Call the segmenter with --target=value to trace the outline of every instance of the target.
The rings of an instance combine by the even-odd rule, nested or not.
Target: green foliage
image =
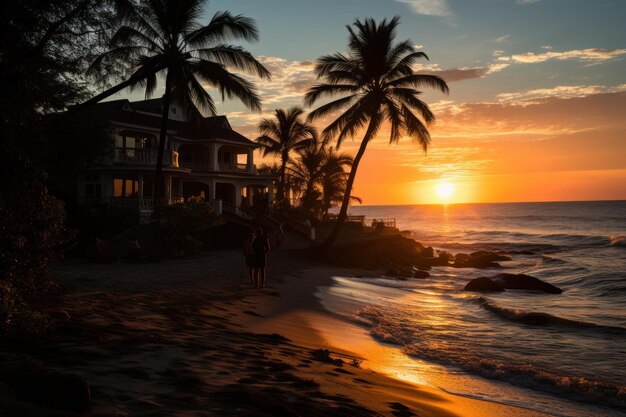
[[[200,199],[191,198],[187,203],[180,203],[166,206],[161,208],[161,214],[160,218],[173,227],[181,234],[192,235],[204,232],[211,228],[223,223],[222,219],[214,210],[212,205]]]
[[[163,207],[160,210],[161,212],[159,217],[163,223],[159,227],[158,232],[159,252],[162,257],[176,258],[183,257],[192,257],[199,256],[202,248],[202,242],[204,235],[213,228],[222,224],[223,220],[214,210],[211,204],[199,199],[191,199],[187,204],[176,204]]]

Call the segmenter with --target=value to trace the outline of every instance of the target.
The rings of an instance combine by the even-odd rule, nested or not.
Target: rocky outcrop
[[[464,287],[464,290],[469,291],[488,292],[503,291],[506,289],[513,289],[535,291],[540,291],[552,294],[558,294],[563,293],[561,289],[553,285],[531,276],[523,274],[516,274],[503,273],[488,277],[481,277],[473,279]]]
[[[413,271],[413,278],[421,279],[425,279],[430,277],[430,274],[426,271],[421,270],[416,268],[414,268]]]
[[[494,281],[506,289],[532,290],[537,291],[541,291],[552,294],[561,294],[563,290],[553,285],[531,276],[523,274],[500,273],[490,278]]]
[[[485,292],[501,292],[505,289],[499,284],[486,277],[480,277],[470,280],[472,281],[468,282],[464,288],[464,290],[468,291]]]

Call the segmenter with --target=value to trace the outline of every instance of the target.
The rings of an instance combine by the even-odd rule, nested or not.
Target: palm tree
[[[304,212],[308,214],[312,214],[316,202],[320,201],[322,195],[317,186],[321,177],[323,168],[325,164],[327,155],[323,143],[318,140],[310,141],[308,146],[298,152],[298,158],[290,164],[290,172],[293,177],[296,184],[300,186],[301,193],[300,204]]]
[[[327,218],[330,207],[334,204],[342,202],[345,193],[347,181],[349,173],[345,170],[353,165],[353,157],[346,153],[339,153],[331,146],[327,151],[324,165],[321,169],[320,183],[322,191],[321,204],[321,210],[323,218]],[[362,200],[358,197],[351,195],[349,201],[362,203]]]
[[[233,69],[264,78],[270,78],[270,72],[248,52],[241,47],[230,45],[228,41],[241,39],[251,41],[258,39],[258,32],[252,19],[239,15],[232,15],[226,11],[216,13],[207,25],[200,24],[206,0],[148,0],[143,7],[138,5],[127,11],[125,20],[110,40],[111,49],[97,58],[91,67],[95,72],[105,64],[119,61],[121,65],[130,64],[135,71],[127,80],[87,101],[82,107],[97,102],[127,87],[144,87],[146,98],[151,97],[157,86],[157,74],[165,75],[165,90],[162,101],[162,114],[157,162],[155,173],[155,209],[162,189],[162,168],[170,104],[174,101],[188,109],[196,106],[212,115],[216,114],[215,102],[205,89],[206,85],[217,89],[223,98],[237,98],[252,110],[261,111],[261,104],[252,82],[228,70]]]
[[[416,89],[425,86],[437,89],[445,93],[449,92],[446,82],[438,76],[415,73],[412,66],[420,58],[428,58],[425,53],[416,51],[410,41],[394,42],[399,21],[397,16],[390,20],[384,19],[378,24],[370,17],[363,22],[357,19],[352,26],[347,26],[349,34],[348,52],[323,56],[318,59],[315,68],[318,78],[323,79],[323,83],[313,86],[305,96],[306,105],[312,105],[321,98],[342,96],[317,108],[308,115],[311,121],[342,111],[340,115],[323,130],[324,140],[336,139],[338,148],[346,137],[353,137],[362,130],[366,128],[348,178],[340,212],[335,227],[323,244],[324,250],[330,248],[336,239],[346,218],[351,192],[358,167],[368,144],[376,135],[386,120],[390,126],[390,143],[396,143],[404,134],[418,143],[426,151],[431,139],[427,126],[436,120],[426,103],[418,97],[422,93]]]
[[[304,112],[302,108],[297,107],[293,107],[286,110],[282,109],[276,109],[272,118],[266,118],[261,121],[258,126],[260,134],[256,141],[262,146],[263,156],[271,154],[279,156],[280,160],[279,183],[277,189],[277,199],[280,204],[285,198],[285,186],[286,168],[292,152],[301,150],[309,146],[312,142],[317,140],[317,130],[310,124],[303,119]]]

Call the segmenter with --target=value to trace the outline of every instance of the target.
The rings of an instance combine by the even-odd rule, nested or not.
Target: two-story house
[[[253,152],[259,145],[233,130],[225,116],[204,117],[195,109],[186,112],[178,105],[174,104],[170,107],[165,153],[163,162],[164,204],[181,202],[193,196],[213,202],[218,211],[236,212],[240,209],[269,207],[273,199],[273,177],[257,175]],[[111,155],[103,156],[99,163],[87,168],[79,182],[78,194],[80,204],[89,205],[135,207],[145,213],[153,210],[154,174],[157,158],[162,109],[160,99],[131,102],[125,99],[101,103],[95,106],[93,110],[109,126],[114,142],[114,149]]]

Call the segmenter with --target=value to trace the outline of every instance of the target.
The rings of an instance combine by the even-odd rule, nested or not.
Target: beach
[[[90,416],[186,416],[203,415],[314,416],[373,415],[406,416],[521,416],[540,415],[521,409],[447,394],[430,386],[401,379],[379,371],[393,349],[377,343],[363,329],[341,320],[323,309],[315,295],[318,288],[331,284],[331,276],[363,273],[316,264],[289,251],[272,253],[270,268],[270,287],[263,290],[252,289],[244,270],[240,253],[233,250],[213,251],[202,258],[141,264],[120,263],[98,264],[70,260],[54,265],[51,274],[60,284],[60,294],[55,309],[57,328],[47,337],[4,343],[3,369],[10,369],[11,361],[25,367],[79,375],[91,388]],[[0,410],[3,415],[48,416],[59,415],[57,411],[13,399],[10,389],[4,386]]]

